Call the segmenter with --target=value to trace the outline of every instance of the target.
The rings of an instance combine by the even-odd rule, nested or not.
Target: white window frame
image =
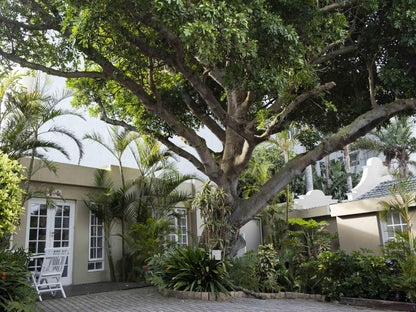
[[[101,220],[91,211],[89,212],[88,247],[88,267],[87,265],[88,272],[95,272],[104,270],[104,256],[105,252],[104,247],[105,247],[104,242],[105,238],[104,233],[104,227],[103,220]],[[102,251],[101,257],[94,257],[96,258],[91,257],[91,252],[92,248],[99,249],[97,248],[101,247]],[[92,227],[96,227],[95,236],[92,236]],[[92,246],[91,244],[93,237],[95,240],[96,246]],[[101,236],[99,236],[97,228],[101,227]],[[101,246],[98,246],[98,238],[102,237],[101,238]],[[92,224],[93,218],[97,221],[97,224]],[[94,264],[94,268],[92,269],[89,268],[90,264]],[[97,268],[97,264],[101,264],[101,268]]]
[[[388,213],[387,214],[387,220],[385,221],[380,218],[380,223],[382,235],[382,239],[383,245],[389,241],[389,240],[393,240],[395,238],[395,234],[396,230],[407,231],[407,225],[401,214],[396,211],[392,211]],[[399,222],[396,222],[397,216]]]
[[[173,224],[173,226],[174,232],[169,234],[168,236],[168,240],[174,242],[178,245],[182,245],[187,246],[188,244],[188,222],[187,213],[185,208],[174,208],[173,211],[176,215],[181,215],[180,221],[181,220],[185,221],[185,225],[179,224],[178,223],[178,218],[175,216],[171,215],[171,220]]]

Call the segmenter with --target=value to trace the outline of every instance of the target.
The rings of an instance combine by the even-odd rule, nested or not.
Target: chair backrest
[[[45,254],[42,265],[41,269],[40,276],[58,276],[62,275],[66,262],[69,252],[69,247],[59,247],[57,248],[45,248]]]

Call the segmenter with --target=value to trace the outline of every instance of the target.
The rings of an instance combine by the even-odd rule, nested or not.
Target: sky
[[[109,143],[108,128],[107,124],[97,118],[90,117],[88,113],[81,110],[77,110],[78,113],[82,114],[85,120],[76,116],[71,115],[59,117],[54,120],[53,125],[62,126],[74,133],[79,139],[83,138],[85,134],[98,133],[103,137],[105,142]],[[118,165],[117,161],[111,153],[99,144],[90,140],[82,140],[84,147],[84,155],[79,164],[83,166],[98,168],[102,168],[107,167],[112,164]],[[54,136],[46,135],[42,138],[61,143],[64,146],[70,155],[70,160],[57,151],[50,151],[46,153],[49,159],[58,162],[78,164],[79,155],[77,146],[72,140],[63,136]],[[188,161],[176,155],[177,161],[176,166],[180,172],[186,174],[194,174],[204,178],[204,176]],[[51,82],[49,88],[51,92],[56,92],[61,93],[65,86],[65,79],[59,77],[49,76]],[[221,148],[221,145],[215,140],[213,136],[207,129],[200,132],[206,138],[210,147],[217,151]],[[136,167],[135,162],[130,150],[127,150],[122,160],[125,167]],[[70,103],[72,98],[67,98],[59,104],[59,108],[70,109],[74,110]],[[34,82],[29,77],[23,83],[27,88]],[[173,141],[181,146],[186,146],[178,137]],[[45,128],[52,126],[52,124],[47,124]],[[187,150],[195,154],[191,148]]]

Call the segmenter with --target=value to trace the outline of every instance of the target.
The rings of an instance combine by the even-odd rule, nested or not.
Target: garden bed
[[[341,304],[357,306],[364,306],[369,308],[386,309],[400,311],[416,311],[416,304],[414,303],[399,302],[393,301],[378,300],[374,299],[358,298],[340,297],[340,302]]]
[[[218,299],[216,295],[209,292],[180,291],[171,290],[162,288],[158,288],[158,292],[163,295],[173,297],[180,299],[192,299],[212,301],[217,301]],[[317,294],[307,294],[292,292],[281,292],[277,293],[255,293],[260,297],[264,299],[277,299],[281,298],[294,299],[310,299],[323,302],[325,300],[325,296]],[[233,298],[252,298],[253,296],[246,293],[242,291],[230,291],[228,295],[221,293],[220,294],[219,300],[227,300]]]

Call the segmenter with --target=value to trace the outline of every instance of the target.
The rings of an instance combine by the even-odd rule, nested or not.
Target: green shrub
[[[386,257],[392,260],[392,262],[396,263],[400,271],[399,275],[394,285],[399,291],[404,293],[407,298],[402,300],[408,300],[412,302],[416,302],[416,252],[415,254],[416,246],[416,241],[409,238],[408,232],[396,231],[394,240],[389,240],[385,245],[384,252]]]
[[[4,154],[0,152],[0,241],[9,234],[14,232],[17,224],[17,221],[23,210],[21,202],[23,191],[20,187],[20,183],[24,178],[21,173],[22,168],[17,161],[11,160]],[[7,247],[7,240],[1,244]]]
[[[172,257],[175,252],[179,249],[184,247],[179,246],[175,248],[169,248],[164,252],[155,254],[148,262],[149,267],[150,267],[147,273],[147,278],[150,283],[155,286],[164,288],[168,288],[167,282],[169,278],[166,273],[167,264],[167,260]]]
[[[149,262],[151,266],[149,274],[151,282],[157,286],[164,286],[170,289],[179,290],[203,292],[210,292],[218,295],[220,292],[227,293],[229,289],[232,289],[231,282],[226,269],[226,263],[223,261],[217,261],[212,258],[209,251],[198,248],[187,247],[185,248],[178,248],[173,251],[168,251],[162,256],[158,255]]]
[[[29,273],[27,269],[28,256],[23,249],[12,250],[0,249],[0,310],[9,311],[36,311],[36,301],[37,295],[33,287],[29,284],[28,279]]]
[[[341,250],[334,252],[324,252],[319,255],[316,260],[301,265],[298,277],[303,291],[314,293],[320,293],[327,296],[332,299],[338,299],[343,296],[348,297],[379,299],[389,300],[394,299],[396,292],[392,286],[395,282],[398,272],[397,268],[384,258],[386,257],[379,256],[365,255],[357,251],[350,255]]]
[[[271,244],[266,245],[260,245],[258,249],[257,260],[254,273],[257,277],[259,281],[259,290],[263,292],[274,292],[278,290],[277,277],[277,271],[279,262],[278,259],[278,255]]]
[[[166,217],[161,217],[156,219],[152,218],[148,218],[145,224],[137,222],[132,224],[129,229],[129,235],[123,236],[129,247],[130,253],[126,258],[126,265],[128,273],[127,280],[130,281],[140,281],[144,279],[144,275],[143,266],[156,254],[163,253],[166,248],[173,245],[175,243],[168,240],[168,235],[174,231],[173,223]]]
[[[228,270],[230,278],[233,284],[234,285],[253,291],[259,291],[259,279],[255,273],[255,269],[258,261],[257,259],[258,257],[256,252],[250,251],[240,257],[230,260]]]

